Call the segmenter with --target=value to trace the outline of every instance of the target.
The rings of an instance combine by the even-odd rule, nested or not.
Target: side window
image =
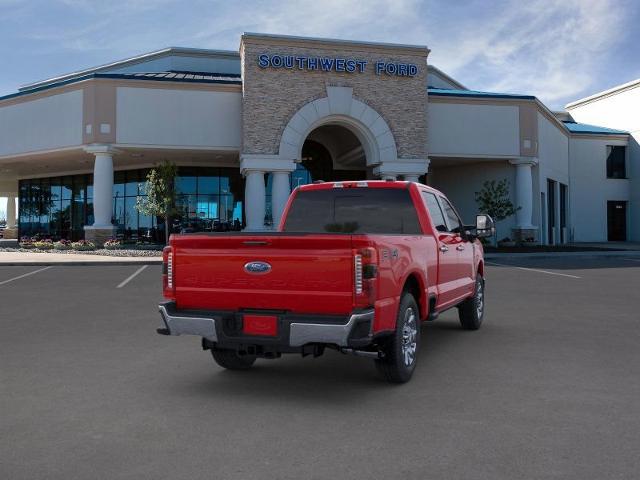
[[[422,192],[423,198],[424,200],[436,230],[440,232],[447,232],[448,230],[444,216],[439,204],[434,194],[427,192]]]
[[[442,204],[450,232],[458,233],[462,232],[462,225],[460,220],[457,214],[449,202],[444,198],[440,196],[440,200]]]

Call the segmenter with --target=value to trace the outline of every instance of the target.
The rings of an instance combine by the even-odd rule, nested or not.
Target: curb
[[[152,260],[130,261],[115,260],[117,261],[62,261],[58,262],[50,261],[49,262],[43,261],[36,261],[30,262],[20,261],[0,262],[0,267],[5,266],[112,266],[161,265],[162,263],[162,259],[154,259]]]
[[[623,250],[621,251],[596,251],[574,252],[555,252],[511,253],[485,253],[484,258],[488,260],[495,259],[547,259],[570,258],[574,258],[578,257],[585,258],[616,258],[627,257],[640,258],[640,251],[634,250]]]

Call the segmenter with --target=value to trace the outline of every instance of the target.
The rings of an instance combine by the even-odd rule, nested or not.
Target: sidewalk
[[[162,259],[161,255],[150,257],[125,257],[88,254],[39,253],[31,252],[0,252],[0,266],[7,266],[30,265],[38,266],[61,265],[147,265],[162,264]]]
[[[623,257],[630,258],[640,258],[640,250],[624,250],[620,251],[587,251],[565,252],[540,252],[518,253],[485,253],[485,259],[489,260],[508,259],[535,259],[554,258],[554,259],[571,257],[572,258],[578,257],[617,258]]]

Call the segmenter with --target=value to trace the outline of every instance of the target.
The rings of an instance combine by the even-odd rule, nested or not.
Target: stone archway
[[[314,130],[324,125],[338,125],[349,129],[359,140],[364,150],[367,166],[374,166],[397,161],[397,149],[395,139],[385,119],[373,109],[364,103],[354,98],[352,88],[345,87],[327,86],[327,97],[317,99],[306,104],[293,115],[284,129],[281,138],[278,155],[282,159],[300,161],[303,145],[309,134]]]

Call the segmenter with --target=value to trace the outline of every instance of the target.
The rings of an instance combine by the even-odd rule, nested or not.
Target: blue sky
[[[637,47],[640,43],[640,2],[629,0],[462,0],[415,1],[411,0],[307,0],[255,1],[91,0],[0,0],[0,94],[11,93],[21,84],[100,64],[168,46],[237,49],[241,32],[248,31],[420,44],[425,44],[432,49],[429,61],[473,89],[534,94],[552,109],[560,108],[567,102],[609,87],[640,77],[640,60]]]

